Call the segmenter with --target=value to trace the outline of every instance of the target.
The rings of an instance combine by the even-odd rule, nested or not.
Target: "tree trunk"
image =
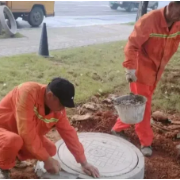
[[[138,10],[136,18],[136,21],[142,16],[147,13],[147,10],[149,1],[140,1]]]

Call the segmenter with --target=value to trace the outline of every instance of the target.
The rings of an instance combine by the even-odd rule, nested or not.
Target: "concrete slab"
[[[101,133],[81,133],[77,136],[79,136],[80,141],[83,145],[85,150],[85,154],[87,158],[88,162],[92,164],[98,168],[102,179],[144,179],[144,158],[141,152],[132,144],[124,139],[107,134]],[[67,148],[63,140],[61,140],[56,143],[57,149],[57,153],[55,157],[60,163],[63,170],[69,173],[75,174],[79,174],[79,178],[87,179],[91,178],[84,173],[81,168],[80,164],[78,164],[73,156]],[[40,163],[38,169],[42,169],[44,164]]]

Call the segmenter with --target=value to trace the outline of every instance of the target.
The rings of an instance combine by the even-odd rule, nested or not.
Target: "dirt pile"
[[[160,119],[153,121],[152,126],[154,133],[154,140],[152,145],[153,149],[153,156],[145,159],[145,178],[150,179],[179,179],[180,175],[180,162],[178,157],[178,152],[176,148],[176,144],[180,144],[180,139],[176,138],[178,133],[179,133],[180,115],[174,115],[168,114],[168,118],[172,121],[160,121]],[[113,107],[111,98],[107,97],[106,99],[100,99],[96,97],[92,97],[91,102],[87,103],[86,105],[82,105],[77,108],[71,115],[72,118],[75,115],[87,117],[86,114],[90,114],[90,119],[89,117],[85,120],[79,119],[81,120],[74,120],[71,122],[78,132],[97,132],[110,133],[111,129],[116,121],[117,117],[117,113]],[[11,178],[17,179],[18,178],[22,179],[29,178],[37,178],[33,171],[33,164],[32,166],[22,170],[13,169],[11,172]],[[124,133],[129,137],[130,141],[138,147],[140,147],[139,141],[137,136],[134,130],[134,126],[132,126]],[[56,130],[52,130],[52,131],[48,133],[47,137],[55,142],[60,139],[59,135]]]
[[[176,145],[179,144],[179,140],[174,141],[174,136],[180,131],[172,131],[171,133],[171,128],[168,129],[168,126],[170,126],[170,122],[164,121],[159,121],[160,119],[154,123],[159,123],[160,127],[166,129],[167,127],[168,131],[160,131],[160,132],[152,126],[154,133],[154,140],[152,145],[153,149],[153,156],[150,158],[146,158],[145,161],[145,178],[149,179],[160,179],[164,178],[169,179],[175,179],[180,177],[180,160],[178,156],[178,150],[176,149]],[[95,132],[99,132],[110,133],[110,131],[116,121],[117,117],[117,116],[114,112],[114,110],[110,110],[108,111],[100,112],[96,112],[91,120],[86,121],[82,121],[75,124],[72,124],[79,130],[77,131]],[[131,126],[127,131],[126,129],[125,133],[130,139],[130,141],[138,147],[140,147],[139,141],[134,129],[134,126]],[[175,121],[171,116],[172,123],[174,121]],[[180,122],[176,119],[176,122]],[[169,132],[169,136],[167,138],[167,136]],[[172,134],[175,133],[175,135]],[[166,119],[165,117],[164,120]]]
[[[30,161],[32,165],[26,168],[21,169],[15,168],[14,167],[11,171],[11,179],[36,179],[38,178],[34,172],[34,168],[33,167],[36,161],[34,160],[32,160]]]
[[[153,156],[149,158],[145,158],[145,178],[148,179],[179,179],[180,175],[180,161],[178,157],[177,158],[178,152],[176,148],[177,142],[174,142],[170,139],[168,139],[162,135],[155,132],[154,134],[154,138],[152,146],[153,150]],[[125,131],[125,133],[130,139],[130,141],[138,147],[140,147],[139,141],[137,136],[134,130],[134,127],[132,127]]]
[[[91,120],[83,121],[77,121],[72,124],[72,125],[78,129],[78,131],[83,132],[99,132],[110,133],[111,128],[109,127],[112,127],[116,121],[117,117],[117,115],[113,114],[114,113],[110,111],[107,111],[103,112],[97,112],[93,115]]]
[[[159,133],[160,134],[165,134],[163,135],[167,138],[174,139],[179,139],[180,137],[180,121],[176,119],[174,121],[174,117],[167,114],[163,112],[157,111],[153,113],[152,116],[151,124],[155,132]]]

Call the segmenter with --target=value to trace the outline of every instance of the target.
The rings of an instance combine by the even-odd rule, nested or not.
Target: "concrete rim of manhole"
[[[119,137],[114,136],[109,134],[101,133],[78,133],[78,136],[80,140],[85,148],[85,153],[87,157],[87,160],[92,160],[90,158],[91,154],[99,157],[99,159],[104,158],[103,155],[107,159],[106,155],[112,154],[112,152],[108,153],[113,149],[112,147],[114,147],[113,154],[113,157],[111,156],[112,159],[115,158],[119,158],[120,160],[118,165],[113,164],[114,169],[117,169],[110,172],[102,172],[105,168],[109,171],[109,163],[107,167],[101,167],[95,166],[98,167],[100,171],[101,169],[100,173],[105,174],[100,178],[103,179],[134,179],[138,178],[139,179],[143,179],[144,177],[144,158],[142,154],[138,148],[129,142]],[[60,162],[62,169],[69,173],[75,174],[79,174],[78,178],[87,179],[93,178],[84,173],[78,168],[81,166],[76,163],[76,165],[73,159],[69,153],[65,144],[63,140],[59,140],[56,144],[57,150],[57,154],[53,157],[56,159]],[[93,153],[94,149],[90,146],[88,145],[86,149],[86,144],[89,140],[90,139],[94,139],[93,143],[97,144],[97,142],[104,143],[104,142],[108,142],[106,145],[102,144],[99,153],[96,146],[94,146],[96,151],[94,152]],[[106,157],[103,153],[102,149],[104,145],[105,147]],[[118,150],[118,154],[119,153],[117,157],[115,156],[114,155]],[[120,150],[124,148],[125,149],[121,152],[122,151]],[[128,157],[126,161],[126,158],[123,157]],[[113,145],[115,145],[116,143],[117,147]],[[109,157],[108,159],[108,164],[109,162]],[[101,163],[104,160],[102,159]],[[98,159],[98,158],[97,157],[96,162]],[[89,162],[92,164],[94,163]]]

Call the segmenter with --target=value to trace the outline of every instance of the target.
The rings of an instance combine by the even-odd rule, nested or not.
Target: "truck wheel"
[[[12,36],[16,34],[17,32],[17,25],[13,15],[10,9],[6,6],[0,6],[0,20],[1,26],[5,31],[8,35]],[[8,21],[9,19],[8,24],[6,19],[6,18],[4,17],[7,17]],[[8,25],[9,22],[10,25]]]
[[[109,7],[112,8],[110,9],[117,10],[118,6],[117,4],[113,4]]]
[[[19,19],[17,18],[21,16],[18,16],[18,14],[13,14],[15,20]]]
[[[131,12],[134,7],[135,6],[131,3],[129,3],[126,8],[127,13],[128,12]]]
[[[41,7],[34,7],[31,11],[29,15],[29,21],[28,19],[29,24],[33,27],[38,27],[43,21],[44,17],[44,13]]]

